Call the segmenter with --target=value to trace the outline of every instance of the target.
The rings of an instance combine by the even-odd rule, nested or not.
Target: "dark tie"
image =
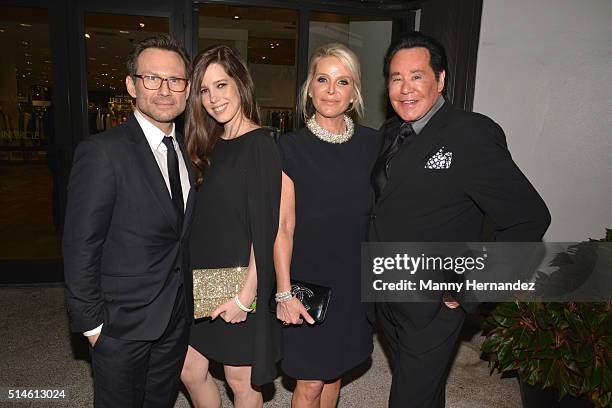
[[[180,177],[178,158],[176,151],[173,144],[172,137],[165,136],[163,142],[167,148],[167,161],[168,175],[170,183],[171,196],[179,217],[179,230],[182,225],[184,210],[184,206],[182,189]]]
[[[377,200],[389,179],[390,171],[389,171],[392,160],[399,151],[403,145],[409,145],[414,139],[416,135],[411,123],[403,122],[398,133],[394,140],[378,159],[374,167],[372,174],[372,180]]]

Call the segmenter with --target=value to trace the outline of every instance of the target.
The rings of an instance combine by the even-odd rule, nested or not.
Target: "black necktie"
[[[184,210],[183,196],[179,168],[178,157],[173,144],[172,137],[165,136],[163,142],[167,148],[167,161],[168,175],[170,183],[171,196],[179,217],[179,230],[182,225]]]
[[[383,190],[389,178],[389,170],[393,157],[399,152],[402,145],[409,145],[414,139],[416,135],[411,123],[403,122],[398,133],[394,140],[378,159],[374,167],[372,174],[372,183],[374,187],[376,198],[378,198]]]

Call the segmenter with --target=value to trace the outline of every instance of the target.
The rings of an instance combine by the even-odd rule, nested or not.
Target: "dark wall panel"
[[[472,111],[477,57],[482,7],[482,0],[431,0],[423,3],[421,16],[420,31],[436,38],[442,42],[446,49],[449,65],[449,71],[447,75],[447,89],[448,97],[456,107]]]

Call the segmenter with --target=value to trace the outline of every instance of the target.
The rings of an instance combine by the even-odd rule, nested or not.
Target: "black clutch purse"
[[[330,300],[332,291],[330,287],[323,286],[302,281],[296,280],[291,281],[291,293],[300,301],[316,323],[320,323],[324,321]],[[276,312],[276,303],[274,298],[272,298],[270,311]]]

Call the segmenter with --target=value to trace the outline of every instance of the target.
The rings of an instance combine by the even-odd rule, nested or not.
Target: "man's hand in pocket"
[[[95,334],[90,336],[87,336],[87,338],[92,348],[96,346],[95,345],[97,342],[100,335],[100,333]]]

